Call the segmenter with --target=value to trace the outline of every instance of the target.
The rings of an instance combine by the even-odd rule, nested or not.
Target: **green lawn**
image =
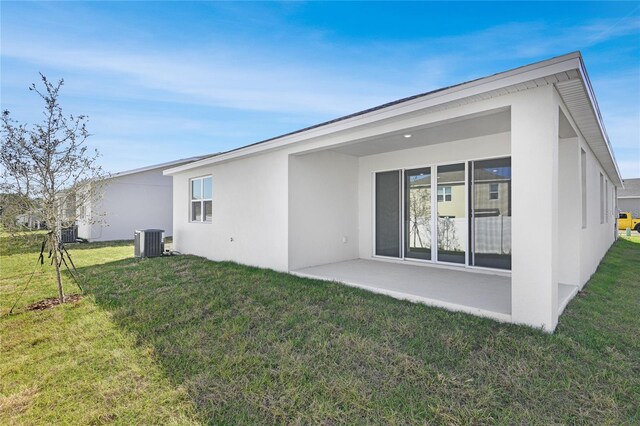
[[[557,423],[640,424],[640,238],[618,240],[587,287],[568,307],[554,335],[516,326],[401,301],[343,286],[225,262],[218,263],[191,256],[135,260],[131,243],[74,245],[71,253],[82,272],[87,294],[82,301],[39,312],[24,312],[24,305],[56,294],[50,267],[38,271],[15,315],[6,316],[15,294],[33,269],[36,257],[34,248],[8,248],[6,240],[2,241],[0,289],[0,424],[89,423],[151,424],[164,423],[353,423],[542,424]],[[75,289],[69,280],[66,291]]]

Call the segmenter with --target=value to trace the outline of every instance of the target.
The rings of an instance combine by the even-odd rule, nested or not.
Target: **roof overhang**
[[[578,51],[568,54],[434,91],[406,98],[277,137],[228,151],[215,156],[165,170],[164,175],[172,175],[195,168],[233,160],[277,149],[340,132],[344,132],[384,120],[391,119],[424,110],[429,111],[444,109],[497,96],[526,90],[544,85],[555,85],[581,133],[616,186],[622,186],[622,180],[582,58]]]
[[[594,92],[581,55],[578,52],[580,78],[556,83],[557,90],[572,116],[580,132],[611,179],[617,187],[624,187],[622,179],[608,135],[605,127],[602,118]]]

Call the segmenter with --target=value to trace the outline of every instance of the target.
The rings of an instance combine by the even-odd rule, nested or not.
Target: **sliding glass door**
[[[405,211],[404,236],[404,257],[411,258],[427,260],[431,260],[431,238],[432,218],[431,211],[432,207],[431,186],[431,169],[428,167],[418,169],[406,170],[404,184],[405,189],[404,200]]]
[[[375,174],[375,256],[422,260],[511,270],[511,159],[507,158],[484,160],[411,169],[380,172]]]
[[[467,236],[465,174],[465,163],[437,166],[437,260],[441,262],[460,263],[465,264],[465,249]]]

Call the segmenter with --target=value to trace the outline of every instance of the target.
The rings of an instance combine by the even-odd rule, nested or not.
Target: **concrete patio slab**
[[[309,267],[291,271],[295,275],[338,282],[398,298],[487,317],[503,321],[511,321],[511,278],[507,276],[474,271],[458,270],[427,265],[417,265],[360,259]]]

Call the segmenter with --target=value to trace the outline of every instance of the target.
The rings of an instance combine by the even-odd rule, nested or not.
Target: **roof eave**
[[[596,121],[601,132],[609,155],[610,156],[616,172],[616,177],[618,181],[616,186],[624,188],[623,180],[611,145],[602,117],[593,89],[591,82],[585,67],[584,62],[581,56],[579,56],[580,65],[579,69],[581,77],[585,84],[590,101],[595,113]]]

